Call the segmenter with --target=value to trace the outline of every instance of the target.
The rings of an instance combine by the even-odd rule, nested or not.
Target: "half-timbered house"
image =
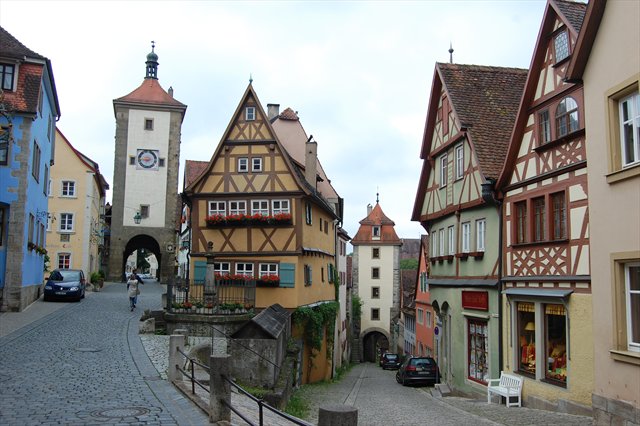
[[[428,235],[422,235],[418,263],[418,269],[417,282],[415,288],[415,294],[416,326],[415,330],[416,340],[416,354],[419,356],[434,356],[434,314],[430,299],[428,280],[430,264],[429,259],[429,239]]]
[[[527,75],[527,70],[514,68],[436,63],[420,158],[424,160],[411,220],[419,221],[429,234],[430,275],[428,281],[431,304],[436,314],[436,342],[435,353],[442,375],[442,381],[463,392],[485,392],[488,379],[499,376],[499,208],[493,199],[484,200],[482,187],[496,181],[502,167],[518,104]]]
[[[335,300],[334,280],[336,237],[342,203],[325,174],[317,158],[317,145],[312,136],[307,136],[295,112],[288,108],[280,114],[277,105],[269,105],[269,115],[265,112],[251,84],[249,84],[219,144],[207,166],[185,189],[184,196],[190,206],[191,244],[189,273],[194,291],[205,282],[208,256],[214,257],[215,279],[256,282],[255,308],[260,310],[277,303],[289,310]],[[327,379],[331,373],[331,350],[326,351],[326,338],[311,364],[311,348],[304,346],[302,383]]]
[[[566,73],[582,25],[586,4],[571,1],[549,0],[546,7],[503,170],[496,185],[503,201],[503,286],[504,302],[503,343],[504,369],[524,376],[523,398],[528,406],[543,408],[569,408],[588,413],[593,385],[593,351],[590,266],[589,261],[589,227],[585,123],[582,83],[565,81]]]

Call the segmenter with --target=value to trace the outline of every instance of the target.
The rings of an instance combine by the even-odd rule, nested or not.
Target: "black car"
[[[440,382],[440,373],[436,361],[430,357],[413,357],[413,356],[406,359],[399,368],[396,374],[396,381],[404,386],[415,383],[432,385]]]
[[[392,353],[385,353],[385,354],[381,356],[380,362],[380,366],[384,369],[398,369],[400,365],[400,358],[398,354]]]
[[[57,269],[52,271],[45,285],[44,292],[44,300],[47,301],[55,299],[69,299],[77,301],[85,297],[86,282],[83,270],[71,269]]]

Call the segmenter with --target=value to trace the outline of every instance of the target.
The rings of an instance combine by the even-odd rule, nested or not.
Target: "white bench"
[[[490,379],[487,388],[487,401],[489,405],[491,402],[491,393],[506,397],[506,407],[515,406],[521,407],[521,397],[523,382],[523,378],[509,373],[501,372],[500,379]],[[517,402],[511,403],[509,399],[513,397],[517,398]]]

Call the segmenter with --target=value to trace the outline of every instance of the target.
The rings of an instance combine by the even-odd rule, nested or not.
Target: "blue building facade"
[[[21,311],[40,296],[42,287],[47,257],[46,247],[46,231],[49,224],[48,199],[50,172],[54,156],[55,124],[61,115],[50,60],[27,48],[4,29],[0,28],[0,112],[0,311]]]

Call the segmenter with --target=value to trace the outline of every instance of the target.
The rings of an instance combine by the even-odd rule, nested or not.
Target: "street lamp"
[[[135,213],[134,220],[135,224],[140,224],[141,222],[142,217],[139,211]]]

